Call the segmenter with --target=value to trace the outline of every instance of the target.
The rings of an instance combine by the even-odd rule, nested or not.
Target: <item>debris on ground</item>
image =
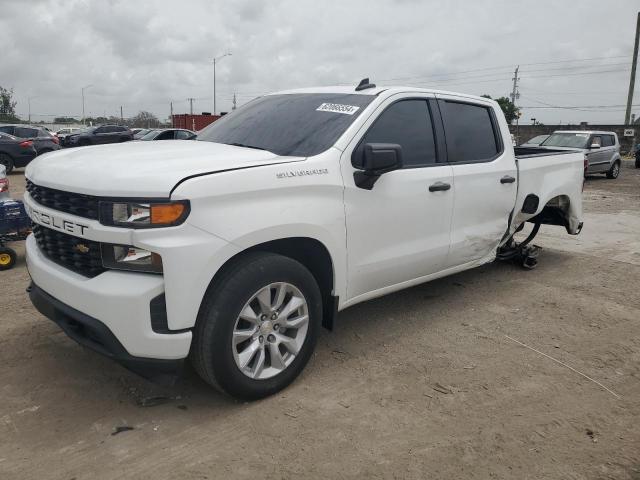
[[[137,402],[138,406],[143,407],[151,407],[163,404],[169,402],[173,398],[165,396],[152,396],[150,397],[143,397],[138,399]]]
[[[432,387],[434,390],[444,394],[453,394],[453,390],[451,387],[443,385],[439,383],[435,383]]]
[[[124,425],[122,426],[117,426],[111,434],[113,436],[123,432],[134,430],[134,427]]]

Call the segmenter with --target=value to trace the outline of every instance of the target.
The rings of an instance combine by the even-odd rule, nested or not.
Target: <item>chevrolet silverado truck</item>
[[[205,382],[234,397],[254,400],[281,390],[296,378],[312,355],[320,327],[332,328],[338,312],[358,303],[522,252],[513,236],[527,222],[563,226],[570,235],[578,234],[582,227],[583,153],[528,148],[514,153],[506,120],[496,102],[480,97],[415,88],[379,88],[365,80],[355,87],[327,87],[285,91],[260,97],[212,124],[198,134],[198,141],[137,142],[54,152],[31,163],[26,171],[27,189],[24,197],[34,228],[26,243],[28,269],[32,280],[28,292],[34,305],[76,341],[151,379],[165,382],[176,376],[188,358]]]

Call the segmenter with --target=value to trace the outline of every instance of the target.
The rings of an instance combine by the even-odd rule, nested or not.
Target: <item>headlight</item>
[[[102,263],[105,268],[133,271],[152,273],[163,273],[162,259],[160,255],[137,247],[122,245],[102,244],[101,248],[102,252]]]
[[[173,202],[159,203],[153,202],[101,202],[100,207],[100,220],[102,224],[107,225],[134,228],[144,228],[163,227],[179,225],[185,220],[189,213],[189,203],[186,201],[177,201]]]

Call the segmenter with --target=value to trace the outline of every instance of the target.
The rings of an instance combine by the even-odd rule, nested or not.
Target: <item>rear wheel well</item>
[[[568,231],[569,227],[569,216],[570,198],[566,195],[558,195],[558,196],[551,198],[545,205],[540,213],[528,221],[530,222],[543,224],[564,226]]]
[[[210,283],[208,290],[212,288],[228,269],[232,267],[239,259],[248,254],[258,252],[273,253],[288,257],[299,262],[309,270],[318,284],[322,297],[323,317],[322,326],[332,331],[337,307],[338,298],[333,296],[334,280],[334,271],[331,257],[326,247],[317,240],[305,237],[291,237],[262,243],[251,247],[237,254],[228,260],[216,273]]]

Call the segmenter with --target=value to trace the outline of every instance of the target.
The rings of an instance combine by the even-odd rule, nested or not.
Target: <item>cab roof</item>
[[[445,95],[450,95],[484,101],[493,101],[485,97],[455,92],[425,88],[397,86],[377,86],[356,91],[355,85],[343,86],[345,85],[330,86],[314,87],[284,90],[270,93],[267,95],[298,94],[343,94],[360,95],[377,96],[384,92],[385,94],[390,95],[398,93],[408,93],[412,92],[421,93],[427,93]]]

